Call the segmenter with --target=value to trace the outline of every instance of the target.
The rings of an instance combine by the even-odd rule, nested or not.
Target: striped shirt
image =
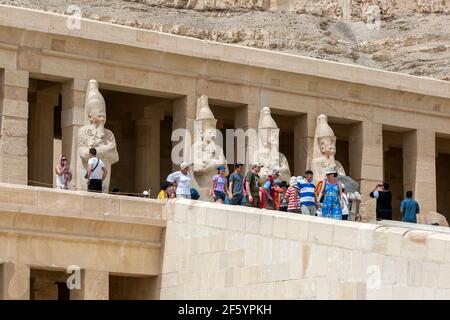
[[[315,206],[316,202],[315,201],[315,186],[312,182],[308,182],[306,179],[302,179],[297,183],[297,187],[300,191],[300,205],[303,206]]]
[[[287,189],[286,196],[288,199],[288,210],[299,209],[299,200],[300,198],[298,194],[298,189],[295,187],[290,187]],[[297,198],[297,204],[296,201],[295,201]]]

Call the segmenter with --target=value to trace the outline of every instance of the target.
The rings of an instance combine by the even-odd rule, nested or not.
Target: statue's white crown
[[[263,129],[278,129],[278,127],[276,123],[272,117],[270,108],[266,106],[267,107],[263,107],[260,111],[260,114],[258,128]]]
[[[216,126],[217,120],[215,119],[213,114],[209,106],[208,99],[207,95],[203,95],[197,100],[196,121],[201,121],[203,125],[203,129],[210,128],[215,128]]]
[[[326,137],[329,138],[335,138],[335,135],[332,129],[329,125],[327,116],[323,114],[322,114],[317,117],[316,133],[316,138],[318,139]]]
[[[85,105],[85,115],[86,125],[89,121],[89,116],[93,110],[97,110],[95,111],[107,114],[106,113],[106,104],[104,99],[102,95],[99,90],[99,85],[97,80],[91,79],[88,83],[86,92]]]

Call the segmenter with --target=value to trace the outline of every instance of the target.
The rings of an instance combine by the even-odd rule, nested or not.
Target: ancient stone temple
[[[450,86],[448,82],[275,52],[206,41],[82,19],[79,28],[67,28],[68,16],[0,5],[0,299],[256,299],[388,299],[415,298],[450,299],[449,260],[450,235],[447,227],[430,225],[436,215],[425,216],[425,225],[402,224],[399,206],[405,192],[412,189],[424,215],[435,211],[450,219]],[[302,175],[306,169],[320,170],[331,162],[359,183],[364,209],[362,223],[328,220],[323,218],[193,200],[160,201],[155,199],[162,181],[179,166],[171,160],[173,147],[184,140],[171,133],[184,128],[193,138],[198,124],[202,123],[200,150],[208,157],[205,165],[192,165],[193,174],[206,181],[216,165],[213,155],[230,167],[237,159],[227,155],[235,139],[217,142],[229,130],[245,132],[267,130],[274,134],[261,135],[262,152],[251,154],[267,161],[266,153],[278,155],[278,162],[269,157],[269,166],[278,166],[283,175]],[[97,146],[110,169],[103,193],[89,193],[83,190],[87,146]],[[393,196],[393,221],[375,222],[375,202],[367,195],[380,182],[389,180]],[[75,175],[70,190],[55,190],[55,168],[62,154],[66,156]],[[138,196],[150,189],[150,200]],[[247,138],[242,143],[249,149],[253,147]]]

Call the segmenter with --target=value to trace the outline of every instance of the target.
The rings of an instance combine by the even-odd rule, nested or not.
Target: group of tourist
[[[89,153],[88,168],[86,172],[85,177],[87,179],[88,185],[87,187],[88,191],[98,192],[102,192],[102,188],[103,180],[105,180],[107,174],[107,170],[105,165],[103,161],[97,157],[97,150],[94,148],[90,148]],[[56,189],[63,189],[67,190],[70,189],[70,183],[72,179],[72,173],[66,156],[62,155],[59,163],[55,166],[56,179]]]
[[[217,166],[217,174],[211,178],[210,195],[213,201],[233,205],[246,205],[251,207],[305,214],[314,216],[319,215],[326,218],[341,220],[349,220],[349,216],[352,199],[346,192],[345,185],[337,181],[337,172],[335,168],[327,168],[325,172],[326,178],[320,181],[315,185],[313,181],[313,171],[307,170],[303,176],[291,177],[289,183],[279,180],[280,174],[278,170],[274,169],[263,184],[259,175],[261,166],[255,164],[244,176],[244,165],[239,163],[234,166],[234,172],[227,177],[225,165]],[[162,199],[170,198],[199,199],[200,195],[196,189],[192,187],[192,178],[190,174],[190,165],[184,161],[180,166],[180,170],[172,173],[167,177],[167,181],[162,183],[157,198]],[[96,148],[90,148],[89,153],[88,167],[85,177],[88,182],[88,191],[97,192],[102,192],[102,182],[107,174],[107,170],[102,160],[97,157]],[[392,220],[392,195],[389,183],[377,184],[369,196],[376,199],[376,214],[378,220]],[[416,215],[420,213],[419,204],[414,200],[412,191],[408,191],[400,207],[403,222],[417,223]],[[68,190],[72,175],[66,156],[62,156],[55,169],[56,175],[56,188]]]
[[[392,220],[392,195],[389,183],[385,182],[382,184],[377,184],[370,194],[370,197],[376,199],[376,214],[377,220]],[[417,223],[417,216],[420,212],[420,208],[418,203],[413,197],[413,191],[406,191],[406,198],[401,202],[400,207],[400,211],[402,214],[402,222]]]
[[[261,167],[254,164],[248,172],[244,175],[244,165],[239,163],[234,166],[234,172],[227,177],[225,166],[217,166],[217,174],[212,177],[209,194],[213,201],[233,205],[243,205],[258,208],[305,214],[314,216],[319,213],[323,217],[341,220],[347,220],[349,215],[349,199],[345,191],[345,187],[336,180],[337,172],[334,168],[328,168],[326,174],[327,178],[319,182],[317,187],[313,182],[313,174],[312,170],[307,170],[304,176],[292,177],[288,183],[279,179],[280,175],[279,170],[273,170],[263,183],[259,174]],[[170,198],[185,198],[192,199],[194,194],[199,194],[191,185],[192,178],[189,172],[189,165],[184,162],[180,166],[180,170],[172,173],[166,178],[169,184],[164,183],[158,196],[159,199]]]

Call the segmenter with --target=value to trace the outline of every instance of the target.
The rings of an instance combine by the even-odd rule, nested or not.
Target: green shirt
[[[260,185],[259,176],[252,171],[249,171],[246,176],[245,179],[246,182],[249,182],[250,188],[250,192],[253,198],[254,197],[259,197],[259,191]]]

